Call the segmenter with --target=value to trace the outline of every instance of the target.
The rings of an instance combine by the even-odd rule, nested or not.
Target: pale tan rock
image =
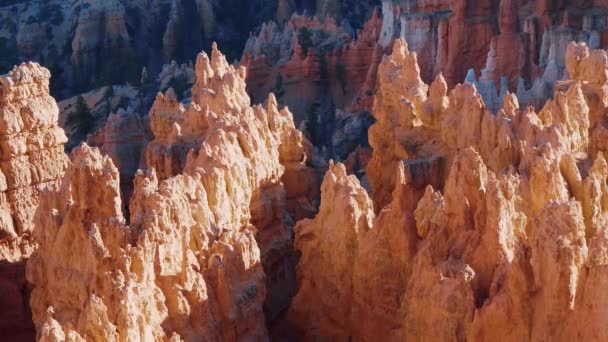
[[[441,121],[442,118],[449,105],[449,100],[447,96],[448,86],[441,72],[435,79],[429,88],[429,96],[428,101],[425,102],[421,115],[421,120],[425,125],[435,129],[440,129]]]
[[[435,192],[432,186],[428,186],[423,196],[420,200],[414,213],[416,221],[417,230],[419,237],[426,238],[430,231],[444,225],[446,223],[442,220],[446,217],[442,212],[444,205],[444,200],[441,194],[437,192]]]
[[[606,215],[608,208],[608,190],[606,180],[608,176],[608,165],[601,152],[595,159],[593,165],[590,170],[581,187],[582,193],[580,194],[582,198],[578,198],[582,203],[582,209],[586,224],[586,236],[591,237],[601,233],[596,230],[601,230],[606,221]]]
[[[93,135],[88,136],[87,142],[90,146],[99,147],[101,153],[110,157],[120,173],[120,187],[122,196],[125,200],[123,204],[126,213],[129,200],[133,192],[133,180],[136,173],[141,166],[144,149],[152,138],[152,134],[149,127],[149,118],[146,116],[141,116],[131,110],[119,109],[117,113],[111,113],[107,119],[105,125]]]
[[[215,220],[208,206],[207,194],[199,179],[182,175],[160,183],[154,174],[139,174],[136,180],[136,192],[131,203],[132,221],[129,228],[122,215],[118,172],[109,157],[102,157],[99,151],[85,145],[72,152],[72,162],[59,192],[47,194],[39,210],[38,220],[45,220],[44,212],[52,212],[54,219],[46,227],[35,232],[40,246],[28,263],[28,278],[34,285],[31,302],[40,339],[46,334],[47,326],[52,326],[53,334],[72,334],[83,340],[142,339],[164,339],[176,332],[184,340],[206,335],[210,340],[235,339],[239,336],[266,336],[261,305],[265,295],[264,277],[253,233],[246,225],[243,230],[220,232],[215,225]]]
[[[378,92],[374,100],[373,115],[377,121],[369,130],[369,142],[374,151],[372,158],[367,168],[367,172],[373,192],[374,204],[377,211],[390,202],[390,197],[396,178],[398,160],[411,157],[411,153],[399,149],[397,140],[400,132],[418,125],[418,114],[427,98],[428,86],[422,82],[418,66],[416,53],[410,53],[406,42],[402,39],[397,39],[394,44],[393,52],[390,56],[386,56],[380,65],[378,73]],[[433,88],[437,96],[441,94],[440,84]]]
[[[551,328],[558,326],[575,307],[576,297],[580,274],[588,254],[585,236],[585,229],[580,204],[572,202],[560,203],[552,202],[539,214],[532,237],[533,248],[530,262],[532,266],[534,277],[534,282],[537,288],[541,288],[539,295],[539,300],[541,308],[533,319],[532,338],[559,338],[560,329]]]

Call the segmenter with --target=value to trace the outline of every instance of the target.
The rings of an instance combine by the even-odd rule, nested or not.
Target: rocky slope
[[[0,72],[4,72],[20,61],[36,60],[51,69],[54,77],[51,87],[54,95],[64,98],[90,90],[96,87],[138,82],[142,68],[146,66],[151,75],[156,75],[164,63],[174,60],[181,62],[192,60],[198,51],[209,48],[211,41],[221,42],[233,60],[240,55],[249,32],[257,28],[262,22],[289,16],[295,11],[348,20],[357,28],[366,19],[377,0],[361,1],[297,1],[227,0],[223,1],[207,0],[113,0],[109,1],[89,0],[60,0],[38,1],[13,0],[0,2]]]
[[[569,44],[565,60],[570,81],[560,84],[560,89],[538,113],[533,109],[520,110],[515,96],[507,94],[502,109],[495,115],[489,111],[473,85],[458,85],[447,94],[447,88],[441,76],[429,88],[421,81],[416,55],[409,52],[406,43],[398,39],[392,55],[383,61],[379,71],[380,87],[373,113],[378,120],[369,133],[375,153],[367,171],[373,191],[372,199],[354,176],[348,176],[342,164],[331,165],[322,185],[321,209],[315,219],[300,221],[296,227],[296,247],[303,253],[297,271],[300,288],[291,308],[289,320],[311,339],[402,340],[494,340],[497,336],[506,341],[536,340],[607,339],[604,331],[593,327],[606,325],[603,285],[605,281],[606,220],[605,196],[608,166],[603,156],[606,151],[602,137],[606,132],[608,56],[604,50],[589,51],[586,45]],[[387,161],[380,170],[375,160]]]
[[[38,337],[42,340],[82,339],[87,340],[211,340],[267,340],[266,322],[286,307],[295,290],[290,217],[287,213],[287,199],[296,199],[298,204],[305,205],[314,183],[280,182],[287,175],[299,179],[309,173],[304,163],[309,147],[294,125],[291,113],[287,109],[279,110],[272,94],[266,107],[250,105],[245,89],[245,69],[232,67],[214,46],[211,59],[204,53],[198,56],[192,104],[185,107],[174,99],[171,92],[159,96],[150,113],[151,128],[154,136],[145,153],[145,161],[151,170],[137,173],[129,206],[130,223],[123,214],[120,175],[109,156],[102,156],[99,150],[82,145],[71,153],[69,166],[58,190],[45,192],[37,211],[34,235],[39,246],[28,261],[26,278],[32,283],[31,306]],[[110,136],[101,149],[112,152]]]

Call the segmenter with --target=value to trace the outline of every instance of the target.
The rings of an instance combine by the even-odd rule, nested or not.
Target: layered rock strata
[[[159,95],[149,115],[154,139],[144,154],[150,171],[138,173],[135,178],[133,196],[129,204],[130,222],[123,215],[119,172],[109,156],[104,156],[96,149],[83,145],[72,152],[70,165],[58,191],[45,193],[37,212],[35,236],[39,247],[28,262],[27,278],[33,285],[31,301],[34,323],[40,340],[82,339],[87,340],[267,340],[266,321],[285,308],[295,290],[290,218],[286,211],[286,198],[292,198],[290,184],[280,181],[290,172],[308,172],[304,164],[308,148],[301,134],[295,129],[292,116],[287,109],[278,110],[274,96],[270,96],[266,107],[250,105],[245,89],[245,69],[232,67],[214,46],[211,59],[205,54],[199,55],[196,67],[196,83],[192,90],[192,103],[187,107],[176,101],[170,92]],[[304,198],[310,191],[299,181],[297,198]],[[183,151],[183,155],[172,157],[168,151]]]
[[[55,189],[63,176],[67,160],[62,147],[68,140],[58,124],[59,108],[49,93],[50,72],[36,63],[28,63],[15,67],[6,75],[0,76],[0,179],[0,315],[1,319],[0,332],[7,338],[18,340],[31,338],[33,331],[29,309],[29,290],[25,280],[25,260],[29,257],[36,245],[32,237],[35,224],[33,217],[39,201],[39,194],[46,189]]]
[[[571,81],[563,83],[553,97],[538,113],[532,108],[520,110],[515,96],[507,94],[497,115],[489,111],[473,85],[459,85],[446,96],[447,86],[439,79],[428,89],[417,77],[416,55],[408,53],[405,42],[397,41],[393,54],[380,67],[380,88],[374,113],[378,119],[377,130],[395,127],[381,138],[371,128],[370,138],[377,143],[368,171],[373,191],[371,199],[356,178],[347,174],[343,164],[330,165],[322,186],[321,210],[314,219],[300,221],[296,227],[296,246],[303,255],[296,271],[300,288],[289,313],[290,322],[307,334],[308,339],[403,340],[459,340],[494,341],[498,336],[505,341],[590,339],[599,341],[608,338],[602,329],[589,328],[607,324],[602,286],[606,277],[604,266],[606,207],[604,203],[608,170],[603,143],[595,138],[605,133],[607,53],[599,49],[590,53],[586,45],[569,44],[565,60]],[[381,158],[388,162],[384,171],[378,170],[373,161]]]
[[[119,0],[112,0],[103,2],[88,1],[79,9],[77,25],[71,43],[71,49],[72,53],[70,59],[74,72],[75,85],[80,87],[96,83],[96,78],[105,77],[111,82],[123,79],[118,72],[127,72],[127,61],[134,59],[134,52],[130,44],[131,38],[127,29],[126,7]],[[139,70],[130,70],[135,73]]]

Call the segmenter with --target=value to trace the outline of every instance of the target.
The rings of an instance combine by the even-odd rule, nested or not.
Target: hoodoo
[[[33,285],[31,305],[39,339],[130,340],[180,339],[217,341],[267,338],[265,315],[275,315],[286,307],[296,288],[293,272],[292,240],[288,224],[286,198],[294,199],[280,179],[287,172],[306,172],[307,144],[294,126],[292,115],[287,109],[279,110],[273,96],[269,98],[267,107],[250,106],[244,83],[245,69],[229,66],[223,55],[214,48],[211,60],[204,53],[199,56],[196,68],[197,82],[193,89],[193,101],[187,108],[178,103],[171,94],[159,95],[150,114],[155,139],[149,144],[146,160],[152,171],[139,173],[135,179],[133,195],[129,205],[130,222],[126,222],[121,209],[120,187],[119,173],[110,158],[84,144],[71,153],[69,166],[58,191],[44,193],[36,215],[34,235],[38,248],[28,262],[27,278]],[[305,203],[309,190],[297,194],[303,198],[296,203]]]
[[[608,4],[607,0],[116,0],[46,1],[0,0],[0,341],[391,341],[607,341],[608,335],[608,54]]]
[[[405,42],[397,41],[392,55],[380,65],[380,87],[373,112],[379,121],[373,127],[374,157],[368,169],[374,202],[353,175],[348,177],[342,164],[331,164],[322,185],[320,211],[314,219],[301,221],[296,227],[296,247],[303,253],[297,271],[300,288],[289,313],[290,321],[306,333],[307,339],[414,340],[534,340],[607,339],[602,330],[588,328],[606,324],[601,286],[605,280],[603,253],[606,247],[606,166],[603,143],[592,138],[605,134],[607,52],[589,51],[585,44],[569,44],[566,59],[570,78],[538,114],[531,108],[520,110],[514,95],[505,95],[503,108],[496,114],[489,112],[473,85],[458,85],[449,93],[447,108],[439,112],[439,128],[423,119],[432,103],[444,103],[445,92],[431,91],[427,100],[426,86],[417,80],[416,56],[408,54]]]

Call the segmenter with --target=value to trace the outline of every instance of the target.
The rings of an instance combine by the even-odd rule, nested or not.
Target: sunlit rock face
[[[49,94],[48,87],[50,76],[49,71],[35,63],[28,63],[15,67],[9,74],[0,77],[0,104],[2,112],[2,118],[0,122],[1,140],[2,202],[3,214],[0,237],[3,240],[1,254],[4,259],[17,260],[28,256],[29,236],[33,228],[32,218],[37,204],[38,193],[44,188],[56,186],[56,180],[62,178],[67,160],[63,152],[63,145],[67,140],[63,131],[57,124],[59,110],[55,101]]]
[[[56,125],[65,121],[76,96],[57,105],[49,94],[50,72],[34,63],[22,64],[0,79],[0,335],[9,340],[68,340],[267,341],[283,328],[305,340],[474,340],[606,340],[606,230],[608,203],[608,129],[608,64],[605,1],[456,0],[386,1],[374,12],[370,1],[316,1],[315,5],[296,0],[266,1],[154,0],[83,1],[60,6],[60,13],[73,15],[50,28],[28,18],[42,7],[21,2],[0,13],[0,43],[7,42],[4,57],[14,46],[20,57],[60,62],[57,79],[76,89],[90,106],[98,129],[82,145]],[[240,61],[232,64],[207,38],[220,34],[223,39],[269,15],[278,23],[268,22],[250,34]],[[112,80],[130,62],[136,82],[122,86],[98,87]],[[140,72],[145,63],[155,81],[143,82],[148,71]],[[353,28],[352,15],[369,18]],[[211,46],[209,54],[199,53],[200,45]],[[264,1],[258,16],[250,10]],[[308,14],[296,14],[304,8],[314,9]]]
[[[26,63],[15,67],[6,75],[0,76],[0,256],[0,315],[2,319],[0,330],[6,338],[18,340],[31,338],[33,331],[29,309],[29,293],[25,279],[25,260],[29,257],[36,245],[31,235],[35,227],[33,217],[39,202],[39,194],[46,189],[55,189],[65,170],[67,159],[63,151],[63,146],[67,139],[63,131],[57,124],[59,111],[56,102],[49,94],[49,80],[51,75],[48,70],[35,63]]]
[[[583,337],[594,341],[608,338],[602,330],[588,327],[606,325],[605,302],[602,287],[605,277],[606,223],[607,213],[605,203],[607,169],[604,144],[595,138],[604,135],[602,114],[606,111],[608,58],[604,50],[589,51],[585,44],[569,43],[564,61],[571,80],[560,83],[555,95],[538,113],[533,107],[521,111],[515,96],[507,93],[497,114],[490,112],[473,84],[460,85],[449,91],[441,77],[429,89],[420,79],[415,55],[410,53],[404,41],[396,41],[393,54],[380,65],[380,84],[373,113],[378,120],[369,135],[375,141],[373,158],[367,169],[373,196],[368,195],[356,177],[347,175],[343,164],[331,164],[322,185],[320,213],[313,219],[300,221],[296,227],[296,247],[303,253],[296,272],[300,288],[289,311],[289,321],[312,339],[399,340],[496,340],[566,340]],[[374,160],[383,160],[384,169],[379,168]]]
[[[140,171],[135,177],[133,194],[129,204],[129,223],[124,217],[119,172],[111,159],[123,159],[111,149],[112,126],[106,127],[107,140],[101,151],[83,144],[71,153],[69,166],[57,190],[44,192],[36,213],[34,236],[38,246],[27,265],[27,277],[33,286],[31,301],[33,319],[39,339],[130,340],[267,340],[266,319],[272,319],[287,306],[295,291],[294,256],[288,200],[296,200],[296,209],[308,204],[315,180],[296,186],[281,182],[285,174],[308,173],[305,163],[309,149],[308,143],[294,127],[292,115],[287,109],[278,110],[274,96],[270,96],[266,107],[250,105],[245,89],[245,69],[232,67],[215,47],[210,58],[203,53],[198,58],[192,103],[186,108],[173,99],[171,93],[159,96],[149,115],[154,139],[144,154],[149,171]]]

